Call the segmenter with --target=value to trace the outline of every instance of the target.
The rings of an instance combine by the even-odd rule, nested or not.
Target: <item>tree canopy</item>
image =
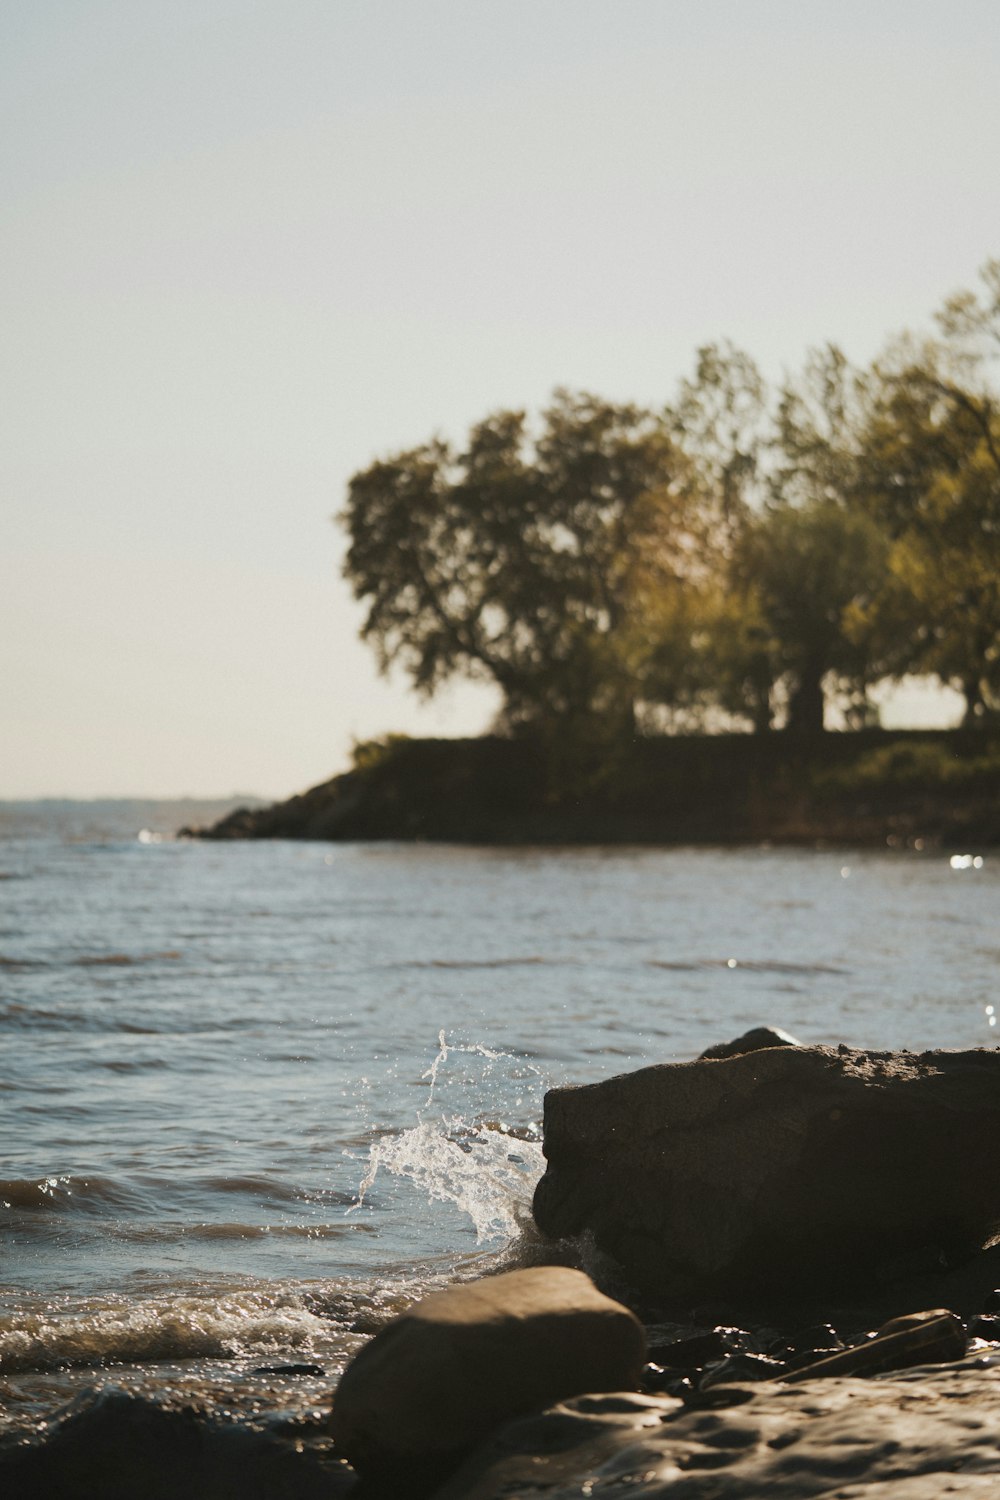
[[[559,389],[536,421],[522,411],[492,412],[458,446],[440,438],[380,460],[353,476],[341,518],[350,537],[344,571],[366,612],[362,629],[383,669],[399,664],[424,695],[457,674],[494,682],[502,693],[501,726],[509,730],[553,724],[626,731],[638,725],[719,724],[818,731],[831,695],[854,720],[865,720],[871,686],[881,679],[928,672],[964,692],[971,722],[1000,707],[1000,404],[992,382],[992,363],[1000,353],[1000,260],[984,267],[981,292],[961,292],[943,304],[935,338],[897,338],[868,370],[856,370],[833,344],[809,354],[801,372],[771,393],[751,357],[728,343],[704,346],[672,401],[659,411]]]
[[[441,440],[374,464],[351,480],[344,520],[351,540],[345,567],[357,597],[368,604],[362,635],[373,642],[383,668],[396,661],[408,670],[417,689],[427,694],[455,673],[494,680],[504,695],[504,720],[511,726],[544,718],[607,716],[630,721],[635,707],[634,656],[643,631],[639,602],[648,595],[667,596],[703,566],[700,539],[706,512],[697,501],[691,464],[662,421],[643,409],[560,391],[533,432],[524,412],[496,412],[473,428],[461,452]]]

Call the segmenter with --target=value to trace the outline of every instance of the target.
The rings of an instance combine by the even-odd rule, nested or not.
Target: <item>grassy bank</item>
[[[216,838],[276,838],[338,840],[416,839],[492,843],[622,842],[657,843],[830,842],[879,847],[982,847],[1000,844],[1000,731],[872,731],[796,740],[784,734],[648,738],[598,749],[573,743],[506,739],[430,740],[391,739],[359,746],[352,770],[287,801],[263,808],[238,810],[201,835]]]

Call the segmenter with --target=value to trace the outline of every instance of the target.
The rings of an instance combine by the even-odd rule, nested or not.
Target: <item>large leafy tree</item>
[[[747,531],[739,559],[745,584],[744,598],[756,633],[742,647],[752,644],[767,661],[772,681],[784,690],[787,701],[787,727],[791,732],[814,733],[823,730],[826,693],[834,686],[855,710],[863,712],[866,686],[877,676],[867,634],[851,628],[857,610],[876,594],[884,578],[886,547],[884,536],[870,519],[828,497],[816,497],[800,505],[776,504],[769,507]]]
[[[878,364],[865,440],[866,500],[872,512],[893,538],[885,585],[866,613],[865,625],[878,638],[886,671],[898,676],[912,671],[933,673],[965,694],[967,722],[975,723],[1000,706],[1000,401],[991,382],[992,363],[1000,353],[1000,260],[983,267],[983,293],[963,292],[950,299],[939,314],[940,339],[898,341]]]
[[[523,411],[498,411],[473,428],[461,451],[441,440],[380,460],[352,478],[342,519],[351,539],[344,568],[356,596],[368,606],[361,634],[374,645],[382,669],[399,663],[424,695],[455,674],[494,681],[504,695],[503,722],[510,727],[550,720],[598,720],[623,728],[633,723],[640,656],[647,648],[642,601],[678,593],[702,564],[701,517],[691,467],[663,420],[643,409],[560,390],[533,433]]]
[[[877,525],[862,509],[858,499],[864,482],[863,429],[869,401],[866,376],[853,369],[839,347],[830,344],[811,352],[799,378],[785,382],[778,402],[770,499],[761,518],[749,533],[742,572],[768,633],[775,672],[787,699],[787,727],[794,731],[815,732],[823,728],[826,693],[832,688],[863,714],[867,688],[880,672],[869,634],[858,625],[863,610],[882,587],[887,545]]]
[[[715,535],[721,550],[727,549],[745,517],[763,499],[764,460],[769,438],[768,388],[752,356],[727,341],[698,348],[693,375],[681,380],[676,397],[667,411],[667,420],[700,473],[704,493],[711,496]]]
[[[834,345],[811,353],[800,376],[783,385],[770,431],[757,443],[751,499],[742,508],[725,563],[726,587],[719,594],[707,637],[721,700],[731,711],[742,711],[759,730],[769,727],[776,709],[784,708],[787,727],[794,732],[817,732],[823,729],[826,693],[833,689],[856,706],[864,704],[866,686],[876,674],[867,634],[857,628],[858,611],[880,586],[886,550],[876,525],[856,505],[861,467],[860,433],[865,405],[865,383]]]
[[[693,374],[683,380],[665,415],[668,424],[689,457],[696,475],[701,509],[701,566],[684,591],[647,595],[645,610],[648,638],[642,690],[656,721],[664,704],[671,723],[709,725],[749,720],[760,731],[771,724],[771,692],[774,670],[756,600],[738,577],[737,563],[766,493],[767,450],[770,434],[767,386],[753,358],[727,341],[698,348]]]

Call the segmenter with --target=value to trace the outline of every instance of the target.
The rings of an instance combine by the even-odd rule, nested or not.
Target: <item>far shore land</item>
[[[358,746],[353,769],[271,806],[238,808],[210,827],[182,829],[183,834],[211,839],[418,840],[483,844],[751,844],[822,845],[966,852],[1000,845],[1000,727],[945,731],[870,730],[797,737],[785,733],[654,737],[600,745],[572,742],[567,738],[388,739]]]

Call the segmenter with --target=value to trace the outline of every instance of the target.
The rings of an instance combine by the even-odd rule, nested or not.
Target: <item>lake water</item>
[[[779,1024],[805,1041],[919,1049],[995,1045],[1000,965],[1000,859],[935,853],[621,848],[499,849],[393,844],[191,843],[168,836],[190,814],[171,804],[143,808],[4,805],[0,813],[0,1405],[8,1422],[33,1420],[92,1384],[181,1387],[232,1412],[321,1402],[351,1352],[394,1311],[429,1288],[538,1249],[526,1218],[542,1160],[538,1134],[545,1089],[690,1056],[757,1023]]]

